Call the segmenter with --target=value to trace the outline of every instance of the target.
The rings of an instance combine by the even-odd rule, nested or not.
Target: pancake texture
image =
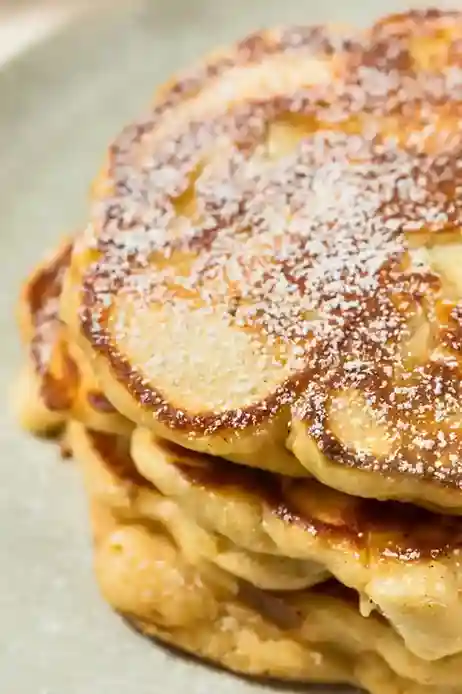
[[[462,13],[430,10],[386,17],[364,32],[336,27],[293,27],[260,32],[212,55],[159,89],[144,118],[126,127],[112,145],[92,188],[88,225],[66,239],[25,279],[17,313],[26,355],[14,403],[22,426],[35,435],[55,437],[82,473],[90,513],[97,580],[104,598],[136,631],[238,673],[308,683],[352,684],[374,694],[462,694],[462,234]]]
[[[355,589],[362,598],[368,612],[378,610],[403,638],[410,651],[425,659],[433,660],[462,652],[462,572],[460,564],[462,541],[462,519],[458,517],[443,517],[406,504],[359,499],[334,491],[312,479],[301,481],[244,468],[227,469],[218,459],[191,452],[164,441],[155,440],[147,429],[138,428],[132,438],[132,455],[141,476],[152,481],[165,496],[173,499],[205,528],[213,530],[253,551],[270,553],[276,556],[319,562],[341,583]]]
[[[103,394],[88,362],[77,345],[68,339],[68,330],[59,318],[59,304],[64,276],[69,264],[72,248],[72,239],[65,239],[57,250],[35,269],[22,288],[18,312],[21,335],[28,348],[28,353],[20,378],[20,386],[16,403],[19,418],[24,427],[33,433],[46,435],[60,430],[69,417],[81,421],[92,429],[116,433],[129,432],[133,426],[120,415]]]
[[[256,35],[209,59],[159,92],[146,118],[126,128],[112,146],[96,190],[89,227],[76,239],[60,312],[74,340],[94,364],[104,391],[113,405],[129,419],[181,445],[231,460],[298,476],[305,469],[326,484],[365,497],[402,499],[459,510],[461,482],[460,289],[460,134],[462,15],[433,11],[386,19],[362,37],[325,28],[283,30]]]
[[[240,565],[246,569],[246,575],[222,559],[233,552],[231,543],[222,543],[220,536],[205,532],[174,502],[139,475],[123,442],[110,435],[89,432],[78,422],[70,426],[69,444],[84,473],[95,539],[95,567],[101,590],[108,601],[142,631],[237,671],[257,675],[324,682],[342,681],[369,687],[372,693],[461,691],[460,678],[462,655],[435,662],[428,662],[408,652],[402,640],[384,620],[359,615],[355,594],[329,581],[312,590],[301,590],[291,583],[263,590],[259,584],[260,566],[244,559],[249,550],[241,550]],[[316,583],[321,577],[311,566],[311,583]],[[287,576],[296,561],[287,558]]]

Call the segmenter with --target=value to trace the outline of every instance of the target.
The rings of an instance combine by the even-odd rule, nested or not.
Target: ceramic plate
[[[179,68],[210,49],[259,27],[282,23],[338,21],[366,24],[379,14],[404,8],[410,4],[388,0],[188,0],[156,0],[103,10],[86,17],[8,65],[0,74],[0,322],[0,376],[3,396],[0,429],[3,473],[0,491],[0,690],[6,694],[160,694],[204,694],[212,691],[221,694],[242,694],[271,691],[269,687],[256,685],[175,656],[133,634],[101,600],[93,581],[87,513],[80,481],[72,464],[60,462],[54,447],[31,439],[19,431],[8,408],[7,393],[14,385],[20,354],[13,313],[21,278],[61,235],[78,227],[85,219],[87,186],[101,163],[106,144],[126,120],[137,115],[147,102],[155,86]],[[319,694],[321,689],[314,687],[309,692]]]

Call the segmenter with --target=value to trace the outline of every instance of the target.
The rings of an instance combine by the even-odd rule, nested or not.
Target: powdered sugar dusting
[[[239,409],[227,410],[226,396],[216,418],[176,411],[151,387],[157,364],[169,365],[155,350],[155,338],[147,362],[121,369],[142,402],[172,426],[184,425],[209,433],[221,427],[245,427],[291,403],[295,416],[307,420],[311,435],[330,458],[361,467],[421,474],[444,480],[459,475],[457,436],[451,438],[459,425],[458,334],[457,300],[453,300],[443,325],[441,318],[446,287],[423,249],[456,238],[462,221],[462,183],[459,91],[462,98],[462,70],[458,67],[462,22],[457,15],[419,14],[379,25],[362,42],[317,43],[331,62],[333,80],[327,85],[301,85],[293,92],[240,100],[238,79],[235,100],[171,127],[168,137],[155,142],[156,128],[166,125],[169,110],[207,101],[207,91],[231,65],[223,58],[218,69],[189,82],[186,96],[158,104],[145,122],[127,130],[113,148],[112,173],[116,194],[95,212],[101,258],[89,271],[85,283],[90,302],[82,314],[82,326],[96,348],[109,354],[119,375],[123,357],[116,348],[125,339],[126,323],[119,317],[108,330],[107,320],[115,294],[128,295],[135,311],[146,312],[153,306],[168,306],[179,318],[193,312],[197,319],[212,314],[237,331],[244,331],[261,359],[261,379],[278,370],[281,385],[263,402],[252,402],[251,378]],[[331,433],[332,392],[357,392],[377,423],[387,423],[391,452],[381,458],[355,449]],[[267,37],[259,35],[241,43],[232,68],[249,58],[264,62]],[[294,29],[288,41],[271,43],[273,52],[314,50]],[[418,40],[444,56],[441,67],[423,64]],[[275,124],[288,131],[286,142],[274,134],[275,146],[269,146]],[[236,379],[236,387],[244,391],[242,379]]]

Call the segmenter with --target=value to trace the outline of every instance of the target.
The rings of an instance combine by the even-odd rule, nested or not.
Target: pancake
[[[462,137],[460,131],[462,84],[462,14],[431,11],[390,17],[361,35],[326,29],[299,28],[257,34],[213,56],[160,90],[147,117],[126,128],[112,146],[97,187],[89,226],[76,241],[60,311],[75,340],[95,366],[105,395],[125,417],[182,446],[295,477],[309,471],[325,484],[359,496],[410,501],[461,513],[462,458],[460,353],[462,335],[460,209]]]
[[[126,437],[119,437],[89,430],[73,420],[68,426],[66,439],[72,453],[81,465],[88,496],[93,504],[110,509],[112,515],[125,522],[142,522],[161,523],[166,526],[182,552],[190,561],[207,560],[262,589],[279,590],[294,590],[311,586],[325,580],[329,575],[325,568],[314,561],[283,558],[271,553],[250,551],[219,534],[207,532],[190,517],[186,516],[174,501],[165,497],[148,481],[138,473],[129,453],[129,445]]]
[[[90,509],[97,580],[108,603],[140,632],[239,673],[306,682],[350,683],[375,694],[462,694],[462,576],[459,557],[462,546],[462,284],[459,273],[462,260],[462,13],[431,10],[388,16],[363,33],[332,27],[299,27],[260,32],[207,58],[160,89],[145,117],[126,128],[113,144],[93,189],[89,224],[39,265],[24,284],[19,307],[21,333],[28,354],[17,392],[20,421],[35,434],[59,434],[62,449],[80,462]]]
[[[306,30],[302,33],[294,30],[255,35],[228,52],[222,52],[212,58],[196,71],[192,71],[161,91],[162,96],[157,100],[147,118],[148,123],[159,118],[158,127],[140,123],[126,129],[118,142],[111,149],[108,169],[103,173],[104,181],[97,186],[100,193],[95,208],[106,207],[105,202],[114,201],[115,209],[109,214],[115,214],[118,203],[115,189],[118,185],[112,175],[122,167],[122,148],[127,151],[127,161],[123,166],[124,170],[129,171],[129,160],[140,159],[140,168],[144,168],[141,159],[155,157],[156,141],[167,141],[163,157],[170,147],[169,138],[183,135],[191,127],[203,120],[206,125],[212,116],[219,128],[231,99],[234,103],[240,92],[250,98],[263,98],[270,91],[276,95],[285,80],[303,79],[308,83],[330,80],[334,71],[332,55],[334,50],[332,42],[342,43],[341,37],[333,34],[330,40],[327,30]],[[110,269],[110,260],[99,256],[99,250],[94,248],[93,231],[101,242],[108,229],[104,220],[94,219],[87,231],[77,242],[70,275],[69,296],[65,296],[62,305],[62,316],[71,328],[74,339],[85,348],[89,346],[96,354],[97,372],[101,375],[104,392],[117,408],[136,421],[140,416],[144,421],[152,420],[165,430],[165,434],[173,435],[175,431],[164,418],[164,423],[156,416],[162,408],[173,425],[177,419],[167,400],[160,408],[146,401],[145,406],[139,407],[143,393],[134,391],[134,383],[123,383],[123,389],[119,389],[121,382],[110,377],[116,368],[122,382],[122,360],[119,368],[104,351],[105,338],[85,339],[91,336],[82,336],[81,326],[75,311],[82,313],[82,321],[86,325],[92,314],[95,330],[100,324],[98,318],[102,307],[97,296],[92,309],[79,308],[83,298],[77,290],[81,273],[85,276],[88,262],[96,261],[102,272],[115,277]],[[281,444],[278,451],[273,444],[273,435],[266,434],[266,427],[262,427],[250,437],[242,437],[242,450],[230,450],[238,448],[237,438],[234,434],[227,447],[223,431],[213,438],[217,443],[219,439],[233,457],[241,457],[246,464],[251,464],[253,450],[257,447],[261,458],[274,459],[274,465],[280,464],[280,457],[285,458],[287,467],[302,468]],[[174,345],[170,343],[166,329],[156,324],[148,329],[155,336],[159,349],[166,358],[170,355],[178,361],[184,353],[183,335],[176,335]],[[231,364],[225,370],[220,363],[220,371],[213,369],[221,381],[213,388],[212,399],[233,398],[232,387],[229,376]],[[204,354],[208,353],[207,344],[203,342],[202,367],[198,373],[199,361],[194,366],[199,379],[194,388],[194,399],[202,399],[205,394],[202,387],[209,388],[203,377]],[[173,217],[171,233],[180,239],[189,237],[188,227],[193,228],[185,215],[178,215],[179,225]],[[174,211],[172,205],[187,206],[188,186],[184,180],[174,197],[166,201],[169,208],[167,216]],[[228,147],[224,132],[221,137],[214,136],[216,166],[221,160],[226,162]],[[132,230],[123,236],[126,241],[131,237],[140,249],[148,242],[148,235],[140,234],[140,227],[132,225]],[[186,373],[177,375],[183,399],[193,395],[187,383],[191,375]],[[246,357],[248,368],[254,367],[255,360],[247,347],[243,344],[239,354],[229,351],[231,358]],[[286,436],[286,422],[273,421],[270,428],[274,435],[278,429],[282,445]],[[203,322],[195,319],[200,317],[192,314],[185,331],[192,340],[195,332],[190,330],[192,320],[199,327]],[[157,318],[172,327],[179,323],[174,317],[156,313]],[[125,309],[120,306],[120,320],[113,314],[109,323],[122,328]],[[140,389],[145,388],[146,397],[151,400],[151,391],[142,386],[146,379],[140,370],[136,379]],[[173,118],[180,129],[175,133],[162,130]],[[219,335],[220,343],[234,335],[234,330],[229,331],[224,324],[224,332]],[[196,432],[196,444],[208,446],[208,437]],[[236,101],[236,109],[240,104],[244,109],[240,120],[249,120],[245,101]],[[125,290],[121,287],[120,298],[135,307],[134,297],[128,298]],[[189,405],[185,401],[185,435],[189,428]],[[162,371],[168,378],[172,365],[166,364],[162,366]],[[94,276],[92,283],[97,286],[107,283]],[[122,242],[119,255],[121,260],[127,250]],[[138,186],[136,179],[139,172],[133,168],[133,185]],[[185,263],[189,255],[179,250],[178,263],[183,255]],[[129,331],[133,336],[139,332],[139,328],[133,325]],[[162,260],[163,250],[159,247],[159,262],[169,268]],[[121,360],[124,353],[114,345],[113,355],[120,352]],[[174,274],[182,273],[179,265],[175,262]],[[85,291],[89,302],[93,302],[90,289]],[[172,159],[176,171],[180,172],[180,164]],[[157,215],[157,208],[154,200],[150,208]],[[116,218],[109,226],[120,227]],[[163,178],[162,171],[159,170],[159,184]],[[153,146],[143,147],[149,139]],[[156,198],[157,186],[153,186],[153,194]],[[116,246],[109,240],[108,249]],[[94,349],[96,343],[100,344],[101,349]],[[172,184],[176,189],[177,185],[172,179]],[[138,314],[147,316],[143,310]],[[169,166],[169,171],[174,171],[173,166]],[[161,188],[158,193],[164,198]],[[228,102],[224,96],[229,93]],[[153,224],[158,228],[158,224],[153,220]],[[129,395],[126,385],[133,395]],[[76,296],[71,293],[74,287]],[[214,331],[209,330],[211,338]],[[129,250],[128,258],[133,254]]]
[[[90,365],[78,347],[69,341],[67,328],[59,319],[59,304],[64,277],[70,261],[72,241],[66,238],[53,253],[34,270],[23,286],[19,304],[19,323],[23,341],[27,348],[27,357],[20,377],[19,386],[15,391],[15,399],[19,418],[24,428],[36,434],[52,434],[60,430],[70,415],[92,428],[115,433],[129,432],[132,427],[114,408],[101,391]]]
[[[117,611],[144,633],[241,673],[312,682],[348,682],[366,687],[370,691],[385,694],[460,692],[461,657],[431,663],[421,660],[407,651],[401,639],[383,619],[360,616],[356,594],[330,581],[309,590],[263,590],[255,584],[251,571],[244,577],[223,569],[209,550],[213,536],[203,530],[169,498],[164,497],[137,472],[127,452],[126,440],[86,430],[74,422],[69,429],[69,442],[83,470],[90,506],[95,542],[95,569],[103,595]]]
[[[342,583],[358,592],[367,612],[376,610],[386,618],[403,638],[409,651],[425,659],[434,660],[462,652],[462,574],[460,563],[462,540],[462,518],[438,515],[407,504],[360,499],[345,495],[322,485],[314,479],[296,480],[239,466],[224,465],[222,460],[189,451],[174,444],[156,439],[149,430],[140,428],[133,433],[132,455],[139,472],[204,528],[224,536],[248,550],[319,562]]]

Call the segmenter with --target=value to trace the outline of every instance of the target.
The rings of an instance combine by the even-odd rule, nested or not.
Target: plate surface
[[[249,683],[174,656],[131,633],[100,599],[93,581],[85,503],[80,483],[73,465],[60,463],[54,448],[27,437],[18,430],[8,406],[8,393],[13,387],[20,354],[13,313],[20,282],[29,269],[62,234],[71,231],[85,220],[87,186],[100,165],[106,144],[124,122],[140,113],[156,86],[171,73],[208,50],[259,27],[292,22],[350,22],[364,25],[380,14],[422,4],[385,0],[251,0],[152,0],[106,10],[85,18],[7,66],[0,74],[0,256],[3,262],[0,274],[0,384],[4,393],[0,423],[3,480],[0,486],[0,691],[21,694],[167,694],[218,692],[222,694],[246,694],[275,691],[269,687]],[[312,694],[320,694],[320,688],[312,688]]]

